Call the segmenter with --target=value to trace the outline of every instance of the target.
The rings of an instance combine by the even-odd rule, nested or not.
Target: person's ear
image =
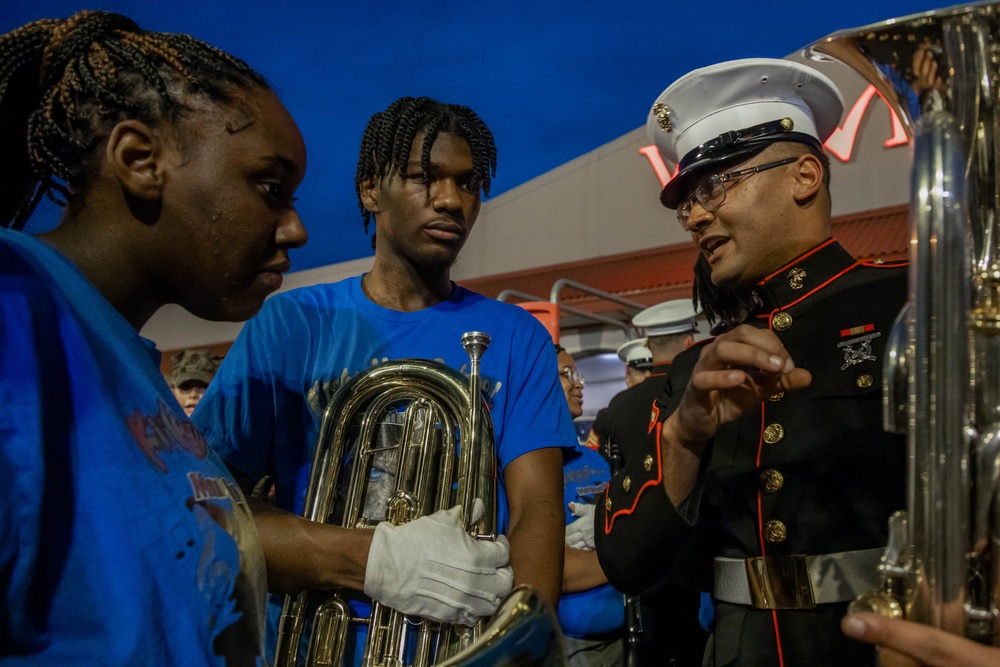
[[[119,123],[112,129],[107,142],[105,157],[111,171],[129,198],[146,202],[158,201],[161,195],[164,182],[163,141],[149,126],[137,120],[131,119]]]
[[[380,179],[373,177],[363,181],[360,185],[359,192],[360,199],[366,210],[374,214],[381,212],[378,202],[378,198],[380,187]]]
[[[812,201],[816,196],[823,184],[823,167],[819,159],[811,153],[807,152],[800,156],[797,162],[793,163],[794,173],[792,195],[796,203],[802,205]]]

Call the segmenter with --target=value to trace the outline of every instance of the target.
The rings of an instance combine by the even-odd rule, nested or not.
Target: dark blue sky
[[[941,7],[940,2],[921,0],[846,0],[817,2],[656,0],[606,2],[523,0],[510,1],[364,2],[285,0],[0,0],[0,33],[41,17],[63,17],[86,7],[126,13],[146,29],[191,33],[246,60],[269,79],[299,123],[309,150],[308,174],[299,191],[299,210],[310,233],[310,244],[292,254],[294,271],[371,255],[354,196],[354,176],[359,140],[368,117],[401,96],[427,96],[472,107],[494,131],[499,151],[495,196],[643,125],[650,104],[670,82],[692,69],[728,59],[748,57],[781,57],[834,31]],[[54,219],[53,206],[38,213],[42,221]]]

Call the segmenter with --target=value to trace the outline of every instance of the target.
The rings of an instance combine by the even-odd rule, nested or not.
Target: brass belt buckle
[[[805,556],[799,554],[786,556],[747,558],[745,563],[752,607],[760,609],[808,609],[816,606]]]

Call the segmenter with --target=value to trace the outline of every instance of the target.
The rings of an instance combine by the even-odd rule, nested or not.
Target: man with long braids
[[[243,320],[255,314],[289,267],[288,250],[303,244],[307,236],[293,205],[293,193],[304,176],[307,155],[297,126],[262,77],[242,62],[187,35],[147,32],[125,16],[88,10],[64,20],[40,20],[0,36],[0,471],[0,665],[264,665],[265,565],[258,532],[240,489],[174,398],[159,369],[159,352],[137,332],[162,304],[177,303],[204,319]],[[66,208],[56,229],[35,237],[21,231],[42,196],[61,199]]]
[[[256,515],[264,543],[272,592],[345,587],[358,591],[357,609],[363,614],[364,594],[398,610],[450,622],[470,623],[494,610],[513,582],[534,585],[554,607],[558,599],[563,557],[562,447],[571,447],[576,439],[556,371],[556,359],[548,332],[525,310],[472,293],[450,281],[450,270],[473,227],[497,164],[493,135],[472,109],[424,98],[401,98],[369,120],[361,144],[355,185],[365,227],[374,219],[374,265],[368,273],[333,284],[316,285],[277,295],[242,331],[192,417],[234,470],[243,474],[245,490],[267,474],[275,477],[277,507],[261,506]],[[501,539],[495,543],[474,540],[461,532],[458,510],[443,511],[394,529],[384,522],[373,532],[309,522],[287,511],[301,511],[323,409],[338,387],[355,374],[387,360],[406,358],[436,359],[466,374],[469,361],[460,341],[464,331],[485,331],[493,339],[481,360],[482,385],[495,428],[495,450],[498,459]],[[271,597],[269,637],[273,638],[283,596]],[[392,471],[378,468],[369,479],[372,486]]]

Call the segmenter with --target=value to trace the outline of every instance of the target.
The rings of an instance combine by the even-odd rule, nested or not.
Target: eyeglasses
[[[579,384],[581,387],[585,385],[585,379],[582,373],[570,367],[566,367],[560,371],[560,375],[568,379],[571,384]]]
[[[695,198],[706,212],[714,212],[724,203],[726,196],[725,183],[736,178],[749,175],[795,162],[798,158],[792,157],[723,174],[712,174],[699,183],[692,194],[678,205],[676,212],[678,221],[686,228]]]

